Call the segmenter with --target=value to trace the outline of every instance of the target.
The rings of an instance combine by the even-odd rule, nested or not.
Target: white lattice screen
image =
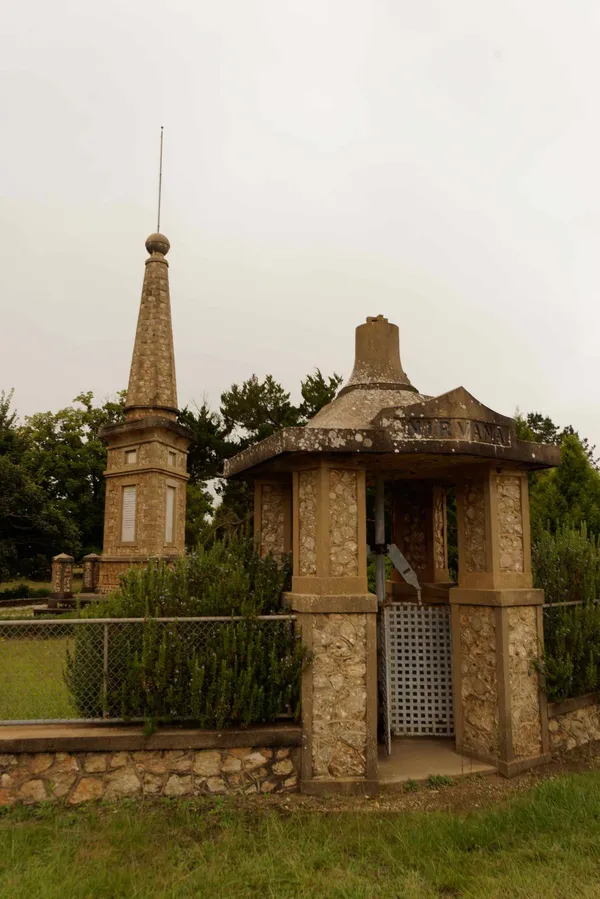
[[[388,629],[387,654],[389,700],[391,732],[395,735],[454,735],[450,616],[450,606],[420,606],[410,603],[394,603],[384,608],[384,626]]]

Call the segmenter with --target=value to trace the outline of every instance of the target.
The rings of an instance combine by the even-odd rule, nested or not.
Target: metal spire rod
[[[161,206],[162,184],[162,171],[163,149],[163,132],[164,128],[161,125],[160,140],[160,150],[159,173],[158,198],[158,209],[157,228],[157,232],[160,233],[160,224]]]

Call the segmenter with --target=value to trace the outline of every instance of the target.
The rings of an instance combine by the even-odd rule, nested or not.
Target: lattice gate
[[[397,736],[454,735],[454,711],[453,707],[450,609],[448,605],[419,605],[411,603],[393,603],[384,606],[380,614],[380,646],[382,650],[380,669],[382,698],[384,702],[384,726],[387,732]]]

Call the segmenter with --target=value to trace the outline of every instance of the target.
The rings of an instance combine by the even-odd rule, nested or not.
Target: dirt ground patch
[[[600,741],[561,754],[551,762],[510,779],[495,774],[471,775],[447,785],[430,786],[426,783],[413,784],[399,792],[380,792],[375,798],[347,797],[332,794],[321,797],[312,797],[299,794],[274,794],[264,797],[252,797],[252,806],[280,807],[283,812],[287,808],[320,811],[327,813],[345,811],[360,812],[437,811],[468,812],[478,809],[483,809],[529,791],[537,783],[571,773],[583,773],[600,769]]]

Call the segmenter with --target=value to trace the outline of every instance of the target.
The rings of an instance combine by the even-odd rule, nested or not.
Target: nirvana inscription
[[[445,418],[412,418],[405,423],[405,434],[408,439],[441,440],[455,440],[505,446],[510,446],[510,431],[507,426],[494,423],[467,419]]]

